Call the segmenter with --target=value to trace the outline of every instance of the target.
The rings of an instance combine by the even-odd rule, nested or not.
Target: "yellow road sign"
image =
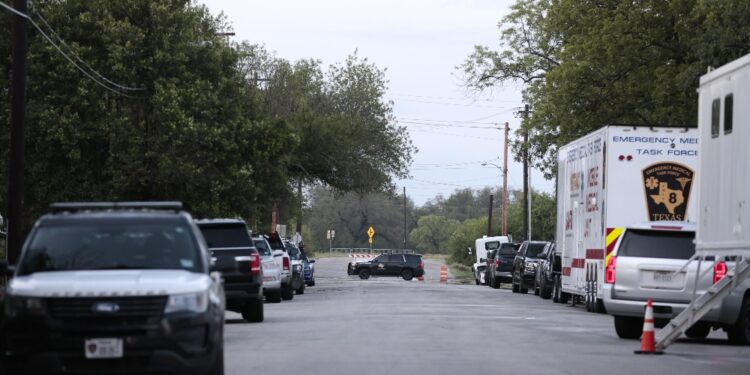
[[[374,236],[375,232],[373,227],[371,226],[370,226],[367,232],[368,235],[371,240]]]

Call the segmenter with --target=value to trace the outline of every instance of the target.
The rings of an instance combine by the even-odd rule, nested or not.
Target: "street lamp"
[[[502,208],[502,227],[501,232],[503,236],[507,236],[507,205],[508,201],[507,180],[507,166],[504,168],[492,163],[486,161],[481,163],[482,166],[492,166],[500,170],[502,174],[503,178]]]

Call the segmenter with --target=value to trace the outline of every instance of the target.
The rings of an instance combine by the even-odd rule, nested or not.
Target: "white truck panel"
[[[623,228],[636,223],[660,221],[695,221],[698,185],[693,183],[697,176],[698,154],[698,137],[696,128],[658,127],[610,125],[591,133],[560,148],[558,155],[558,193],[557,250],[562,256],[562,287],[564,292],[586,296],[587,285],[600,300],[606,259]]]
[[[745,224],[750,223],[750,175],[748,169],[750,153],[750,130],[746,125],[750,115],[750,54],[708,73],[700,78],[698,122],[701,133],[701,176],[700,216],[696,235],[698,251],[706,251],[712,254],[741,255],[748,256],[750,252],[750,227],[745,230]],[[729,123],[733,124],[730,131],[726,128]],[[729,100],[733,104],[728,107]]]

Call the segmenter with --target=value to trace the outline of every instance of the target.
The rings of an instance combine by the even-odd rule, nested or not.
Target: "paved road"
[[[264,374],[475,374],[525,373],[530,374],[701,374],[749,374],[750,370],[750,347],[727,346],[723,331],[714,331],[707,340],[681,340],[661,356],[637,356],[632,352],[639,347],[638,341],[617,339],[610,316],[586,313],[583,308],[554,304],[534,296],[513,294],[508,290],[494,290],[486,286],[441,284],[437,280],[438,263],[426,261],[428,276],[424,282],[387,278],[374,278],[364,281],[346,275],[347,258],[323,258],[316,263],[316,285],[290,302],[265,305],[265,322],[258,324],[243,323],[237,314],[227,313],[225,348],[227,374],[236,375],[253,373]]]

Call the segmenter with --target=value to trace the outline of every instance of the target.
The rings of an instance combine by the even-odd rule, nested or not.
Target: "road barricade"
[[[440,274],[440,282],[447,283],[448,279],[448,269],[447,265],[441,265]]]

